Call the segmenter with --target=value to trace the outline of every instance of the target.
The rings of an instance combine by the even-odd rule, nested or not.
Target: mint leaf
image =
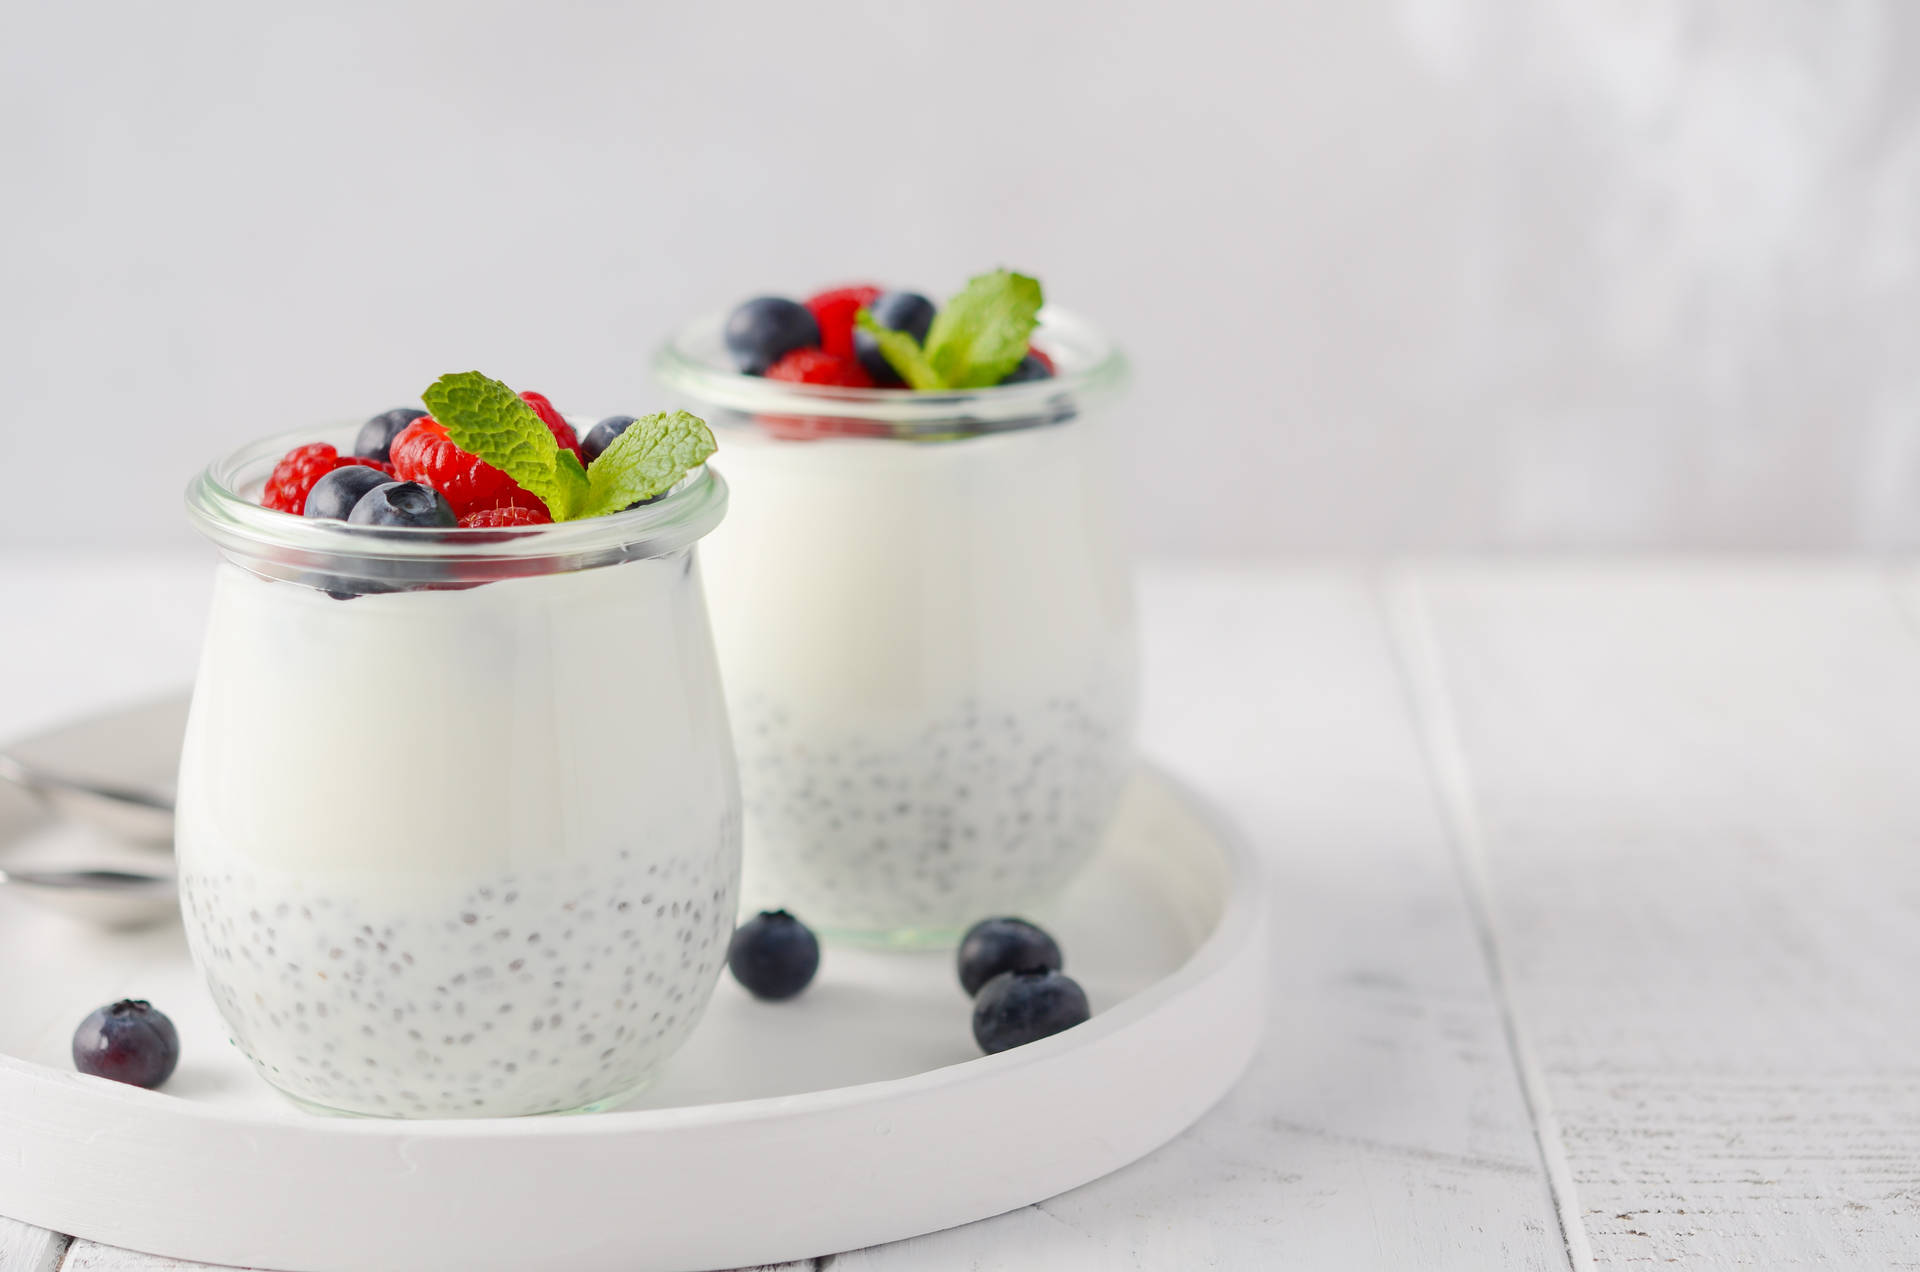
[[[714,453],[717,444],[705,421],[684,411],[658,412],[635,421],[619,434],[586,471],[589,488],[578,516],[589,517],[620,511],[634,503],[664,493]]]
[[[947,387],[929,364],[918,343],[911,334],[882,327],[866,308],[862,307],[856,314],[856,325],[874,336],[883,356],[910,388],[917,390],[934,390]]]
[[[588,493],[587,476],[570,452],[562,452],[550,431],[531,407],[508,386],[476,371],[443,375],[421,395],[430,415],[446,428],[454,445],[509,475],[520,486],[543,501],[556,522],[584,515],[578,510]]]
[[[939,383],[931,387],[962,389],[995,386],[1025,357],[1044,297],[1038,280],[1003,269],[974,278],[937,313],[927,336],[925,359]],[[914,388],[923,387],[906,376]]]

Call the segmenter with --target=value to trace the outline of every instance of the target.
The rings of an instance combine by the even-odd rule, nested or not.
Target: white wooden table
[[[1187,1134],[1136,1166],[1042,1205],[938,1235],[818,1261],[841,1272],[923,1269],[1579,1269],[1647,1264],[1778,1269],[1920,1267],[1920,574],[1873,561],[1730,560],[1150,569],[1142,591],[1148,646],[1147,749],[1225,807],[1271,858],[1277,931],[1269,1040],[1240,1088]],[[162,689],[189,677],[206,586],[204,561],[15,558],[0,563],[0,737]],[[178,1265],[0,1221],[3,1272],[163,1269]]]

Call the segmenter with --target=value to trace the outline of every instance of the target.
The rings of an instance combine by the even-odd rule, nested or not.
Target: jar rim
[[[653,373],[663,384],[698,402],[754,415],[840,418],[887,423],[884,435],[911,440],[929,434],[1004,430],[1061,421],[1063,400],[1077,405],[1118,392],[1130,373],[1126,357],[1107,335],[1069,310],[1050,305],[1042,309],[1034,343],[1056,361],[1056,374],[1049,379],[963,390],[918,391],[901,388],[857,388],[784,382],[742,373],[723,363],[725,314],[708,315],[685,324],[656,350]]]
[[[193,526],[226,553],[252,565],[269,559],[282,568],[261,571],[289,578],[292,568],[352,573],[354,564],[409,564],[446,570],[503,565],[514,575],[555,572],[668,555],[690,545],[714,528],[724,515],[729,497],[725,480],[709,466],[698,467],[667,494],[641,507],[596,517],[544,525],[490,529],[357,526],[338,521],[291,515],[259,504],[254,497],[275,462],[293,447],[318,441],[351,438],[352,424],[288,433],[254,441],[207,465],[185,491],[187,511]]]

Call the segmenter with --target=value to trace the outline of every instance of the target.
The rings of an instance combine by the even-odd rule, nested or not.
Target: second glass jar
[[[948,943],[977,918],[1028,908],[1061,888],[1097,849],[1133,764],[1138,671],[1129,556],[1115,511],[1112,424],[1103,411],[1126,378],[1124,362],[1103,336],[1069,316],[1050,310],[1036,340],[1059,365],[1056,379],[951,394],[777,384],[723,368],[717,320],[692,325],[659,355],[658,374],[717,428],[722,466],[735,493],[729,520],[704,545],[708,594],[741,767],[748,907],[784,907],[839,937],[895,944]]]

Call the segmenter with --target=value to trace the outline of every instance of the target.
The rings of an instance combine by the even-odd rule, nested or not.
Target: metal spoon
[[[177,912],[177,894],[174,876],[113,869],[17,869],[0,871],[0,884],[15,889],[37,902],[74,917],[110,927],[136,927],[156,922]]]
[[[99,782],[58,773],[28,764],[15,756],[0,751],[0,781],[8,781],[35,795],[59,814],[96,827],[117,837],[144,842],[171,841],[174,825],[174,807],[172,798],[160,792]]]

